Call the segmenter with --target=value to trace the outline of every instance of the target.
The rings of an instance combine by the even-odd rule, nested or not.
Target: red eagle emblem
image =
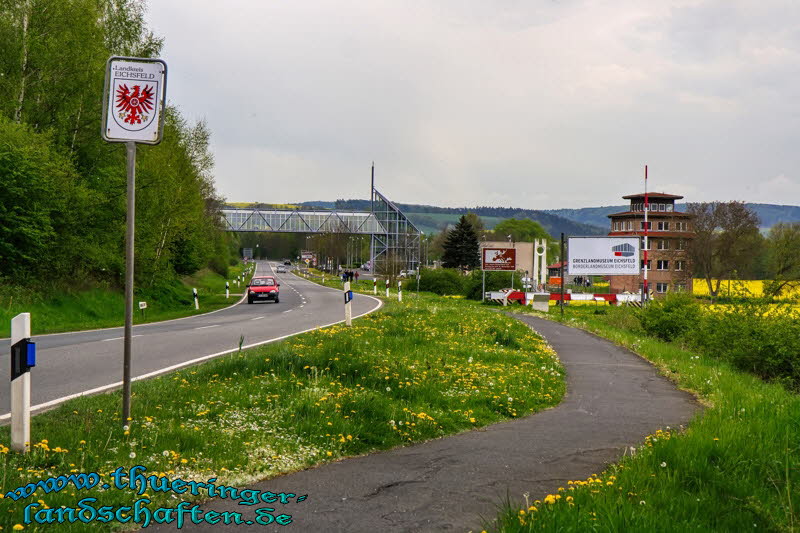
[[[131,124],[142,124],[142,119],[147,121],[149,117],[149,113],[154,109],[154,90],[152,86],[146,85],[143,90],[139,85],[134,85],[132,91],[124,84],[117,86],[116,105],[120,117],[125,122]]]

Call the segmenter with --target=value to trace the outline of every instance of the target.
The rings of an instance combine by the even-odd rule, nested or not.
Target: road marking
[[[264,316],[258,316],[260,317],[255,317],[250,319],[251,321],[255,320],[259,320],[265,318]]]
[[[213,325],[198,327],[194,328],[195,330],[211,328],[217,327],[220,325],[216,324],[218,325]]]
[[[282,312],[283,314],[291,312],[294,309],[290,309]]]
[[[114,338],[106,339],[102,339],[101,342],[105,342],[124,339],[124,337],[116,337]],[[139,337],[144,336],[140,334],[138,335],[134,335],[131,337]]]
[[[322,329],[345,322],[343,320],[334,322],[281,336],[244,346],[204,356],[170,366],[139,376],[133,377],[131,381],[137,381],[146,379],[170,372],[188,366],[224,355],[278,341],[315,330]],[[121,387],[122,381],[113,383],[69,395],[36,405],[31,406],[31,412],[43,410],[60,404],[72,399],[84,396],[88,396]],[[379,310],[383,307],[384,302],[377,298],[365,294],[364,297],[377,301],[378,305],[370,310],[352,317],[354,319],[361,317]],[[0,416],[0,421],[10,419],[10,412]]]

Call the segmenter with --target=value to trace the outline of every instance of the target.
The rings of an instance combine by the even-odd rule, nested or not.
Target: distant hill
[[[577,222],[561,216],[541,211],[516,208],[494,207],[473,207],[449,208],[426,205],[395,203],[422,232],[433,233],[440,231],[450,225],[455,225],[461,215],[471,212],[478,214],[483,220],[487,228],[491,229],[501,221],[510,218],[528,218],[539,222],[552,236],[557,237],[561,232],[572,235],[601,235],[608,232],[603,228]],[[371,208],[369,200],[350,199],[333,202],[321,201],[313,201],[303,202],[299,204],[305,207],[347,209],[367,211]]]
[[[571,209],[536,210],[502,207],[488,207],[484,206],[452,208],[427,205],[396,203],[397,207],[401,209],[420,230],[426,233],[434,233],[456,224],[460,216],[468,212],[473,212],[482,217],[487,229],[491,229],[503,220],[510,218],[528,218],[538,222],[554,237],[558,237],[562,232],[568,235],[604,235],[608,233],[609,221],[607,215],[627,210],[627,205],[620,205]],[[746,203],[748,207],[754,210],[761,220],[761,226],[763,231],[780,222],[800,222],[800,206],[754,203]],[[367,211],[371,208],[368,200],[353,199],[345,200],[340,199],[335,201],[307,201],[294,204],[258,204],[228,203],[240,207],[275,207],[286,208],[347,209]],[[679,210],[685,210],[686,204],[677,204]]]
[[[546,213],[566,218],[575,222],[604,228],[608,228],[609,224],[607,215],[617,212],[624,211],[629,207],[626,205],[618,205],[614,206],[591,207],[576,209],[565,209],[545,210]],[[765,230],[780,222],[800,222],[800,206],[753,203],[746,203],[746,206],[753,210],[759,217],[761,221],[761,227]],[[687,204],[677,204],[679,210],[685,210]]]

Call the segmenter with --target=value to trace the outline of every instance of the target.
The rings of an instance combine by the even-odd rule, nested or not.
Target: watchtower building
[[[691,215],[676,210],[675,202],[684,197],[663,193],[647,193],[649,206],[648,215],[648,288],[658,296],[671,291],[692,291],[691,267],[688,255],[688,244],[694,236]],[[630,201],[629,210],[608,215],[611,220],[610,237],[636,236],[640,237],[640,267],[644,269],[645,193],[624,196],[623,198]],[[640,276],[611,276],[610,287],[613,293],[629,292],[640,293],[643,281]]]

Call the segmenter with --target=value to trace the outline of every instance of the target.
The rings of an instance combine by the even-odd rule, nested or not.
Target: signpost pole
[[[485,271],[486,270],[482,271],[482,302],[485,302],[485,277],[486,279],[485,272]]]
[[[130,418],[131,386],[131,355],[133,300],[134,268],[135,207],[135,174],[136,142],[130,141],[125,143],[127,151],[127,214],[125,251],[126,263],[125,290],[125,316],[124,339],[123,374],[123,388],[122,425],[126,427]]]
[[[561,250],[560,257],[561,255],[560,276],[560,308],[561,316],[563,319],[564,311],[564,277],[565,279],[564,265],[566,261],[565,254],[565,237],[564,233],[561,233]]]

